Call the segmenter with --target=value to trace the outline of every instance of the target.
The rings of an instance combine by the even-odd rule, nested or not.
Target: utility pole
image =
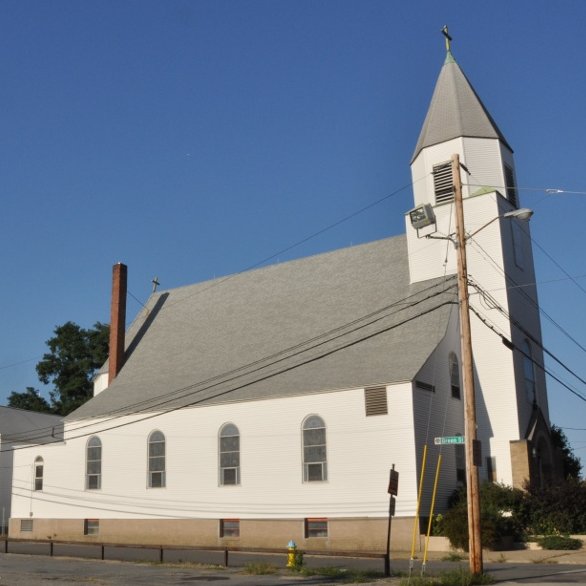
[[[477,425],[471,336],[466,249],[466,237],[464,227],[464,219],[459,155],[455,154],[451,156],[456,218],[456,239],[458,270],[458,286],[460,329],[462,364],[462,374],[464,393],[465,442],[466,462],[467,497],[469,543],[469,561],[471,573],[480,575],[483,571],[482,548],[480,526],[480,504],[478,467],[480,463],[475,459],[475,447],[477,443]]]

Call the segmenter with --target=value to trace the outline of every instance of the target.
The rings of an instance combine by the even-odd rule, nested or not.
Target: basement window
[[[364,392],[365,396],[365,407],[366,417],[371,416],[388,414],[387,392],[386,387],[374,387],[370,388],[366,388]]]
[[[441,204],[451,202],[454,200],[454,190],[452,172],[452,162],[446,162],[433,166],[434,191],[436,204]]]
[[[31,519],[21,519],[20,524],[20,531],[23,532],[32,532],[33,530],[33,520]]]
[[[99,535],[99,519],[84,519],[84,535]]]
[[[220,519],[220,538],[236,538],[240,536],[240,519]]]
[[[305,518],[305,538],[311,538],[328,537],[328,522],[327,518]]]

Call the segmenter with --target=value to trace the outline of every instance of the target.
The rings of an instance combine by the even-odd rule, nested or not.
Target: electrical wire
[[[481,315],[475,307],[470,307],[470,309],[484,325],[485,325],[501,338],[507,347],[511,348],[512,350],[516,350],[520,353],[546,374],[547,374],[577,397],[586,402],[586,396],[584,396],[563,381],[534,358],[516,345],[510,340],[492,323],[486,317]]]
[[[196,399],[185,404],[164,408],[164,404],[156,405],[163,410],[142,417],[137,420],[129,421],[80,434],[68,436],[68,440],[86,437],[109,430],[116,429],[161,416],[174,411],[199,404],[203,401],[216,399],[268,379],[321,359],[387,332],[430,313],[444,306],[455,303],[451,300],[442,302],[415,315],[409,316],[398,322],[386,327],[365,335],[357,339],[344,342],[336,348],[323,350],[319,355],[309,357],[296,364],[285,366],[274,372],[263,374],[253,380],[241,384],[223,391],[219,391],[214,395]],[[22,449],[27,449],[32,446],[10,446],[6,451],[12,451]],[[37,442],[34,445],[44,445],[63,442],[61,440]],[[227,382],[235,382],[232,380],[212,384],[206,388],[199,391],[208,390]],[[198,384],[196,383],[180,390],[191,389]],[[127,415],[136,415],[135,411]],[[104,422],[99,420],[98,425]],[[3,447],[1,451],[5,451]]]

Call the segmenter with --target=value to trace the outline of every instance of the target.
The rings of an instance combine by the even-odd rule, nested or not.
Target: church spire
[[[448,33],[447,25],[442,30],[446,44],[446,58],[436,84],[430,105],[413,155],[412,161],[418,156],[422,149],[431,146],[460,137],[479,138],[497,138],[512,152],[510,146],[454,58],[451,49],[452,38]]]

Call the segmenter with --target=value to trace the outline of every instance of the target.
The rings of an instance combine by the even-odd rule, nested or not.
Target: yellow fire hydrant
[[[296,543],[291,539],[288,544],[287,568],[295,569],[300,568],[303,564],[303,556],[302,552],[298,551]]]

